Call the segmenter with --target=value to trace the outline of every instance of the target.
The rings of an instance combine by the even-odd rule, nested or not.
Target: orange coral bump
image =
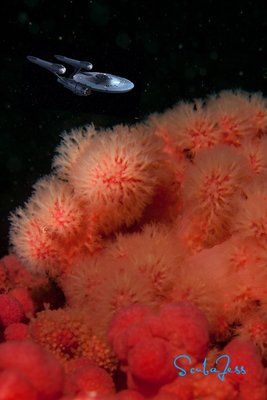
[[[112,351],[106,342],[101,338],[94,334],[93,326],[93,322],[86,312],[82,313],[81,310],[64,308],[56,310],[45,310],[37,313],[36,318],[30,322],[30,335],[32,339],[46,349],[55,356],[66,369],[68,368],[68,362],[82,357],[107,370],[112,371],[116,368],[116,361]]]

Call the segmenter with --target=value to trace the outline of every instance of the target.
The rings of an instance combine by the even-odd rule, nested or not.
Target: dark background
[[[1,98],[0,121],[0,256],[8,251],[8,214],[26,201],[30,194],[32,185],[42,175],[49,173],[53,153],[60,140],[61,131],[93,122],[97,127],[111,126],[117,123],[133,123],[141,120],[151,112],[162,111],[182,99],[187,100],[216,92],[222,89],[240,88],[249,91],[260,91],[267,96],[267,31],[266,27],[267,13],[266,1],[218,1],[162,0],[158,6],[154,1],[101,0],[73,1],[49,0],[9,0],[1,5],[1,64],[0,87]],[[78,97],[57,84],[52,74],[27,61],[26,56],[32,55],[52,61],[55,53],[92,62],[96,71],[108,72],[126,77],[135,83],[135,89],[125,94],[108,94],[94,93],[88,97]]]

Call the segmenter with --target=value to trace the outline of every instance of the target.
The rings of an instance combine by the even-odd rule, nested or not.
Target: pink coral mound
[[[85,392],[92,393],[96,395],[107,395],[115,393],[114,383],[110,375],[102,369],[96,366],[92,365],[88,365],[78,369],[70,374],[66,377],[65,392],[67,394],[77,394]]]
[[[130,350],[128,358],[129,370],[135,378],[148,382],[156,384],[164,384],[174,379],[176,372],[173,366],[173,362],[170,345],[162,339],[158,338],[153,338],[151,339],[141,339],[132,350]]]
[[[186,302],[182,302],[184,303],[170,304],[162,307],[159,314],[159,317],[162,322],[161,326],[156,327],[154,334],[157,334],[169,341],[178,354],[179,350],[183,351],[192,356],[197,360],[201,360],[207,352],[209,339],[209,327],[208,322],[204,314],[195,306]]]
[[[1,294],[0,297],[0,325],[6,327],[11,324],[16,323],[21,321],[24,315],[22,306],[21,305],[17,300],[17,299],[12,296],[8,294]]]
[[[28,290],[24,288],[20,287],[18,287],[11,290],[10,293],[13,297],[17,299],[17,301],[21,304],[25,315],[30,316],[28,315],[33,315],[34,313],[35,306],[33,301]]]
[[[266,380],[266,373],[262,364],[258,353],[256,348],[250,341],[242,339],[236,338],[231,341],[224,349],[224,352],[230,356],[231,360],[231,364],[234,365],[243,366],[246,373],[244,374],[235,374],[231,379],[240,383],[240,384],[247,383],[251,384],[254,386],[263,386],[267,383]]]
[[[117,355],[123,364],[122,369],[127,373],[128,387],[140,391],[143,395],[154,396],[161,386],[174,381],[177,373],[173,365],[173,361],[176,356],[183,353],[190,354],[193,363],[202,360],[207,353],[209,337],[208,332],[208,323],[202,312],[196,307],[187,302],[163,306],[158,310],[149,307],[143,308],[139,305],[132,306],[124,310],[115,316],[110,326],[109,336]]]
[[[26,378],[20,373],[11,369],[9,369],[0,372],[0,400],[40,400],[38,394],[36,390]]]
[[[12,323],[14,324],[11,324],[5,329],[4,334],[5,340],[23,340],[27,339],[28,335],[29,328],[27,324],[21,323]]]
[[[30,289],[44,285],[46,285],[48,281],[47,277],[38,275],[35,275],[31,272],[26,267],[21,261],[18,257],[13,254],[8,254],[1,259],[1,262],[4,266],[9,280],[12,287],[22,287]]]
[[[125,346],[123,343],[123,337],[128,328],[139,322],[144,321],[145,317],[147,317],[150,313],[150,308],[142,305],[133,305],[123,310],[115,315],[112,320],[109,328],[108,335],[110,341],[114,349],[118,356],[123,358],[125,351]]]
[[[0,345],[0,372],[9,369],[13,369],[19,373],[23,374],[37,391],[38,393],[38,400],[57,400],[61,394],[63,383],[63,371],[56,359],[36,344],[29,341],[8,341]]]

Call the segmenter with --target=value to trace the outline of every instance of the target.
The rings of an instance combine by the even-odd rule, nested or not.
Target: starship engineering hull
[[[56,59],[74,67],[74,72],[68,77],[63,77],[66,71],[66,67],[62,64],[52,63],[33,56],[27,56],[28,60],[48,70],[57,76],[57,82],[61,84],[75,94],[81,96],[86,96],[90,95],[92,91],[95,91],[107,93],[124,93],[133,89],[134,85],[131,81],[125,78],[107,73],[97,72],[92,72],[93,65],[89,62],[76,60],[60,55],[55,55]]]

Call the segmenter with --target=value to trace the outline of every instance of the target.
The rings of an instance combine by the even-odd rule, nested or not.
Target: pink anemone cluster
[[[130,126],[118,125],[108,129],[97,129],[91,125],[64,134],[53,161],[51,174],[38,180],[27,202],[13,212],[10,218],[10,254],[0,259],[0,400],[59,400],[266,400],[267,395],[267,100],[259,93],[252,94],[240,91],[224,91],[218,94],[188,102],[180,102],[166,112],[151,115],[143,122]],[[191,368],[182,376],[173,361],[180,355],[190,358]],[[230,357],[230,370],[226,374],[218,360],[226,354]],[[181,368],[189,368],[184,359]]]
[[[123,364],[123,368],[127,375],[128,386],[133,389],[137,390],[146,395],[155,395],[161,386],[174,380],[177,374],[176,370],[173,367],[173,361],[177,354],[187,354],[191,356],[194,361],[193,364],[201,360],[207,352],[209,339],[208,330],[208,323],[204,315],[194,306],[189,303],[163,305],[158,312],[136,305],[122,311],[115,316],[111,324],[109,331],[109,338],[119,359]]]

